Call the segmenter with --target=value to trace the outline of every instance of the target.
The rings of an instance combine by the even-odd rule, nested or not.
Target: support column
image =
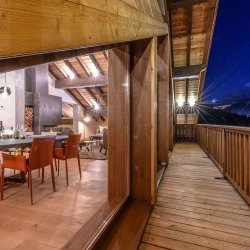
[[[155,204],[156,200],[156,179],[157,157],[157,110],[157,66],[157,38],[154,38],[135,42],[131,44],[131,113],[131,162],[131,195],[135,200],[144,201],[150,204]]]
[[[79,105],[77,104],[73,104],[73,130],[75,134],[78,134],[79,132],[79,124],[80,116],[79,114],[80,110],[79,109]]]
[[[170,138],[169,131],[170,122],[169,117],[169,53],[169,45],[168,36],[163,37],[158,37],[158,47],[157,70],[157,77],[158,75],[157,84],[158,84],[157,89],[157,96],[158,94],[157,103],[157,115],[158,113],[157,122],[157,142],[158,146],[157,155],[157,160],[158,164],[168,163],[169,153],[169,136]]]
[[[18,125],[24,125],[25,121],[25,87],[24,74],[24,70],[19,70],[15,72],[15,83],[16,81],[15,90],[15,96],[16,94],[15,103],[15,108],[16,106],[15,113],[15,124]]]
[[[129,67],[130,62],[129,47],[127,46],[117,48],[108,51],[108,63],[109,67],[108,78],[108,88],[109,92],[108,99],[108,107],[109,111],[108,122],[108,153],[109,164],[108,169],[108,194],[110,199],[117,198],[122,199],[129,195],[129,184],[130,154],[130,90]]]

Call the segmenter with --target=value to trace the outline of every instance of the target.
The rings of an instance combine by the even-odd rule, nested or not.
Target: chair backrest
[[[53,164],[53,151],[55,140],[54,138],[34,138],[33,141],[30,153],[29,162],[29,169],[33,170],[36,169],[42,168],[49,165]]]
[[[67,140],[67,144],[65,146],[65,158],[69,159],[72,158],[78,157],[79,153],[79,147],[81,136],[81,134],[72,134],[71,136],[70,134]]]
[[[109,129],[105,128],[103,130],[103,146],[107,151],[108,147],[108,130]]]
[[[13,169],[20,170],[24,172],[26,172],[26,157],[21,155],[15,156],[3,153],[2,154],[3,161],[2,165],[4,168],[8,168]]]

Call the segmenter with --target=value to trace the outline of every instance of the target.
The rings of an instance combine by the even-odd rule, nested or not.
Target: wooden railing
[[[223,174],[233,185],[241,194],[250,205],[250,128],[240,127],[221,126],[207,125],[197,125],[196,135],[197,141],[210,158],[211,158]]]
[[[195,125],[191,124],[176,124],[175,127],[176,137],[176,141],[179,142],[191,142],[195,141]]]

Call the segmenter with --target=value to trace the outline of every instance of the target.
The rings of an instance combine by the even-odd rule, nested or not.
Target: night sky
[[[220,0],[220,2],[214,34],[205,84],[205,89],[203,101],[210,103],[214,103],[214,105],[221,103],[227,103],[231,104],[249,98],[250,101],[250,0]]]

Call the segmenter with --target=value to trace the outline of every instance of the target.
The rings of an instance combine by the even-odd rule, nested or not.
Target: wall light
[[[191,98],[189,101],[189,105],[190,107],[194,107],[196,103],[194,99],[195,98]]]
[[[90,122],[90,120],[91,120],[89,116],[85,116],[87,117],[84,117],[84,122]]]
[[[178,100],[177,103],[178,107],[182,107],[184,105],[184,101],[182,100]]]

